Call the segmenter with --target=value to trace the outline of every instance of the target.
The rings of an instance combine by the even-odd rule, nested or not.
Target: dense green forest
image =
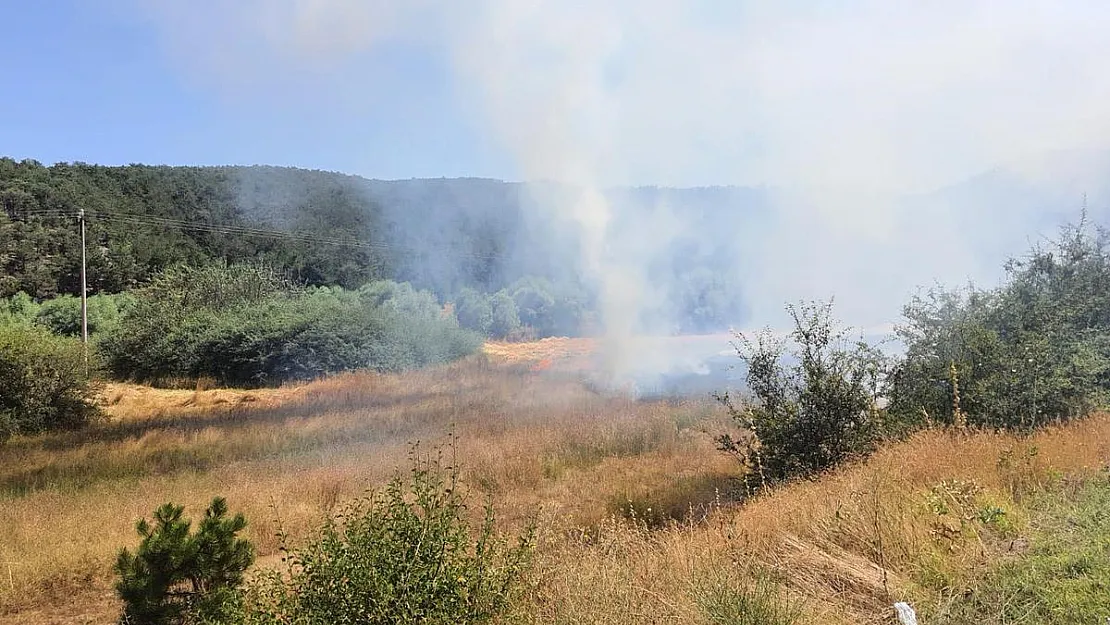
[[[80,208],[88,212],[88,281],[91,294],[119,292],[145,283],[163,269],[179,263],[200,264],[218,259],[229,260],[263,259],[289,269],[310,284],[359,285],[390,274],[390,261],[386,251],[368,246],[382,241],[384,230],[375,204],[357,196],[345,178],[316,172],[299,172],[297,205],[244,205],[239,199],[241,192],[261,198],[261,193],[288,193],[282,190],[252,186],[243,190],[243,181],[236,168],[153,167],[149,166],[107,167],[79,164],[45,167],[33,161],[1,160],[0,168],[0,259],[4,268],[0,277],[0,294],[9,295],[22,291],[37,299],[76,292],[80,252],[76,216]],[[284,237],[250,233],[247,228],[278,228],[292,236]],[[325,241],[348,238],[362,245],[341,246]]]
[[[483,179],[440,179],[380,181],[327,172],[275,167],[179,167],[136,165],[112,167],[76,163],[45,166],[35,161],[1,158],[0,163],[0,298],[23,292],[38,300],[78,292],[80,250],[77,211],[86,211],[89,294],[119,293],[148,283],[163,270],[179,264],[200,265],[212,262],[259,261],[287,272],[290,278],[306,285],[356,288],[384,278],[434,292],[443,304],[471,291],[492,295],[506,288],[543,287],[540,299],[550,299],[555,307],[590,308],[594,286],[580,281],[577,229],[545,208],[523,185]],[[613,189],[609,195],[616,214],[614,228],[634,229],[662,205],[682,211],[691,231],[650,252],[649,265],[683,290],[666,298],[681,304],[667,315],[678,318],[681,331],[719,330],[739,321],[743,310],[734,242],[726,225],[742,214],[757,214],[762,202],[760,192],[736,188],[674,189]],[[537,333],[576,333],[580,328],[554,321]]]

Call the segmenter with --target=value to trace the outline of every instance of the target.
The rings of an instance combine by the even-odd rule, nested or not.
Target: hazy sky
[[[47,161],[288,164],[382,177],[471,175],[516,178],[539,175],[575,177],[581,168],[606,181],[686,185],[767,182],[877,189],[927,188],[972,174],[1007,159],[1059,148],[1105,144],[1109,130],[1110,78],[1103,61],[1110,55],[1110,3],[1093,0],[780,1],[702,0],[457,0],[44,0],[7,3],[0,11],[0,139],[4,153]]]
[[[603,311],[614,327],[635,313],[659,306],[659,276],[649,275],[647,258],[674,235],[682,213],[663,206],[637,236],[611,227],[612,211],[597,189],[613,184],[768,184],[780,189],[769,225],[734,233],[749,270],[744,286],[756,321],[773,320],[783,301],[834,296],[850,321],[864,325],[890,322],[915,285],[997,278],[1002,256],[1043,233],[1045,207],[1027,199],[1021,179],[965,200],[916,205],[890,201],[893,194],[931,190],[1015,160],[1030,181],[1052,168],[1052,151],[1110,146],[1110,1],[1086,0],[413,0],[44,0],[6,3],[0,14],[0,153],[52,161],[294,165],[385,178],[474,176],[572,181],[591,193],[548,209],[575,222],[584,242],[582,263],[605,292]],[[1107,180],[1100,161],[1089,179],[1070,181],[1051,201],[1076,207],[1089,182]]]
[[[3,2],[0,13],[0,153],[18,158],[34,158],[47,163],[78,160],[112,165],[135,162],[181,164],[276,164],[335,170],[382,178],[474,176],[499,177],[514,176],[514,168],[459,108],[442,59],[407,45],[387,46],[366,62],[331,74],[315,71],[275,71],[253,84],[249,76],[236,76],[234,83],[252,87],[238,90],[206,74],[199,53],[219,47],[218,29],[191,24],[179,34],[198,48],[177,53],[172,24],[158,21],[137,2],[61,0],[37,0],[33,2]],[[346,88],[355,81],[359,89]]]

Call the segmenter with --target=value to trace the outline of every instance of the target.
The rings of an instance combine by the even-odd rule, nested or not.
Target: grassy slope
[[[85,622],[68,616],[87,613],[106,623],[118,609],[111,595],[110,563],[117,548],[135,543],[134,521],[168,499],[185,504],[194,516],[213,495],[223,494],[252,521],[249,534],[265,558],[276,553],[276,518],[294,536],[302,535],[336,504],[384,481],[395,468],[405,467],[409,441],[438,441],[454,426],[470,485],[495,497],[506,523],[514,524],[541,512],[568,524],[591,524],[618,510],[628,499],[639,500],[671,484],[677,485],[673,514],[686,513],[688,502],[710,502],[733,468],[728,460],[712,452],[711,436],[697,429],[720,417],[710,402],[682,405],[645,405],[597,396],[572,380],[471,361],[440,369],[397,376],[350,374],[299,388],[239,393],[220,391],[145,391],[115,387],[114,420],[88,431],[11,440],[0,452],[0,586],[0,623]]]
[[[991,569],[975,579],[973,586],[938,613],[934,623],[959,624],[1024,624],[1047,623],[1063,625],[1077,625],[1105,621],[1110,615],[1110,480],[1104,475],[1081,481],[1061,481],[1055,489],[1037,495],[1029,506],[1032,517],[1029,542],[1022,543],[1018,553],[1000,559]]]
[[[506,527],[538,515],[542,532],[536,567],[518,616],[526,622],[585,623],[787,623],[793,611],[830,623],[888,623],[893,600],[911,599],[925,624],[978,622],[1012,592],[1007,580],[1063,598],[1045,579],[1040,562],[1059,557],[1052,550],[1080,545],[1080,565],[1061,569],[1102,576],[1102,564],[1081,565],[1106,543],[1097,485],[1098,476],[1110,453],[1110,418],[1101,416],[1022,439],[1004,435],[927,432],[885,448],[865,464],[844,468],[817,481],[792,484],[742,507],[726,504],[736,467],[713,448],[712,436],[729,425],[713,402],[643,403],[599,396],[570,376],[471,361],[402,376],[347,375],[296,388],[257,392],[201,391],[154,392],[128,386],[110,389],[114,419],[88,432],[13,440],[0,454],[0,623],[112,622],[118,608],[111,594],[110,562],[118,547],[134,544],[133,521],[166,500],[182,502],[194,516],[214,494],[223,494],[253,522],[248,532],[262,552],[261,566],[274,566],[276,518],[295,537],[307,533],[329,509],[404,466],[408,440],[439,440],[453,425],[469,485],[493,497]],[[1094,528],[1089,541],[1051,538],[1074,517]],[[996,578],[975,573],[985,566],[997,567]]]

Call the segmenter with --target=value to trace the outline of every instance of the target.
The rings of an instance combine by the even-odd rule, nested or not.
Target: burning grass
[[[493,364],[482,358],[405,375],[347,374],[296,387],[254,391],[205,390],[161,391],[113,384],[105,393],[112,418],[88,431],[14,439],[0,450],[0,616],[0,623],[111,623],[119,610],[111,591],[110,561],[118,547],[134,544],[133,522],[167,500],[184,503],[195,516],[213,495],[223,495],[252,521],[248,533],[262,555],[259,566],[276,566],[278,521],[293,538],[306,535],[326,513],[403,467],[410,441],[436,442],[453,430],[472,496],[491,495],[506,529],[538,517],[541,533],[536,565],[518,615],[524,622],[587,623],[735,622],[737,610],[761,610],[782,620],[797,612],[832,623],[889,623],[889,605],[899,598],[913,601],[927,624],[977,583],[975,569],[1018,552],[1037,524],[1029,504],[1041,492],[1095,476],[1110,456],[1110,418],[1101,416],[1025,438],[987,433],[959,436],[934,430],[886,447],[865,463],[844,468],[815,481],[789,484],[742,506],[732,505],[737,466],[714,448],[713,436],[728,427],[727,417],[712,401],[642,402],[596,394],[571,375],[530,370],[536,362],[574,352],[551,340],[545,346],[521,347],[515,364]]]
[[[484,346],[483,351],[492,362],[510,364],[526,364],[534,371],[548,370],[557,363],[569,369],[585,364],[596,349],[596,340],[588,338],[549,337],[537,341],[521,342],[488,341]]]

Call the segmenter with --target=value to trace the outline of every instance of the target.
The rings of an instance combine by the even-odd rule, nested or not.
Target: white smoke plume
[[[358,77],[363,64],[385,62],[392,46],[414,46],[434,55],[448,67],[461,103],[510,156],[525,180],[558,180],[579,190],[572,200],[537,197],[537,205],[575,222],[583,242],[581,264],[600,288],[606,332],[615,341],[618,369],[644,356],[624,346],[634,335],[665,330],[667,278],[650,271],[646,259],[685,227],[681,212],[661,205],[636,228],[617,228],[604,189],[614,185],[767,185],[775,199],[773,217],[758,228],[736,229],[735,244],[745,262],[744,285],[754,324],[778,324],[783,302],[836,296],[840,315],[858,326],[889,324],[915,285],[996,279],[1001,259],[1047,228],[1043,207],[985,193],[934,192],[999,166],[1015,163],[1019,179],[1036,179],[1056,151],[1110,147],[1109,4],[1095,0],[940,0],[933,2],[844,1],[574,0],[166,0],[142,5],[152,24],[164,30],[169,49],[197,81],[222,89],[299,89],[298,80],[321,86],[320,97],[349,103],[374,91]],[[1060,212],[1077,209],[1082,192],[1110,167],[1069,182],[1053,200],[1071,201]]]

